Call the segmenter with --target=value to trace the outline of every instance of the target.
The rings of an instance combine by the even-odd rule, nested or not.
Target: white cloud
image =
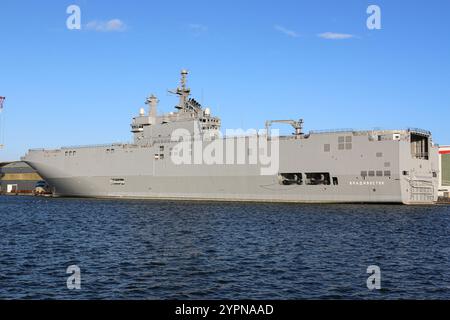
[[[86,24],[86,29],[101,32],[120,32],[124,31],[128,28],[127,27],[125,23],[119,19],[111,19],[113,20],[105,21],[99,21],[95,20],[90,22]]]
[[[330,32],[326,32],[324,33],[318,34],[318,37],[329,40],[342,40],[346,39],[355,38],[355,36],[351,34],[339,33]]]
[[[208,27],[204,25],[198,24],[189,24],[188,27],[191,33],[195,36],[199,36],[207,32],[208,31]]]
[[[276,30],[290,37],[296,38],[299,37],[299,34],[296,32],[292,30],[290,30],[284,27],[279,25],[276,25],[274,26],[275,30]]]

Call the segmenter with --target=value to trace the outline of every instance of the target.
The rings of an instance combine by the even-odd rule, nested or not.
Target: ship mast
[[[186,112],[188,110],[187,105],[188,99],[190,94],[190,90],[187,86],[187,79],[188,71],[186,70],[182,70],[181,72],[181,76],[180,87],[176,88],[176,92],[169,91],[169,92],[174,93],[180,96],[179,100],[179,104],[175,107],[178,109],[182,110]]]
[[[149,117],[151,117],[154,122],[157,116],[157,106],[159,102],[158,98],[154,95],[153,94],[149,97],[148,97],[145,103],[145,104],[149,105]]]

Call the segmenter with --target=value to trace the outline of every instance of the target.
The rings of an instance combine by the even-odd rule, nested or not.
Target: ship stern
[[[416,129],[410,129],[408,138],[400,147],[400,183],[403,203],[409,205],[429,205],[434,204],[438,201],[439,173],[439,155],[438,146],[433,145],[431,133],[427,131]]]

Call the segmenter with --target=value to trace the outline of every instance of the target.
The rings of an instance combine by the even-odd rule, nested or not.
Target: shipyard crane
[[[270,120],[266,121],[266,130],[268,137],[269,135],[269,130],[273,123],[277,123],[288,124],[292,126],[295,130],[294,136],[299,136],[303,135],[302,128],[303,130],[303,123],[304,123],[303,119],[301,119],[297,121],[293,120]]]
[[[3,142],[4,136],[3,138],[4,127],[2,114],[3,112],[3,105],[6,98],[2,96],[0,96],[0,150],[4,148]]]

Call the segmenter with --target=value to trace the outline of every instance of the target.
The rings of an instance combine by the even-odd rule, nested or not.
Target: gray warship
[[[438,147],[433,143],[431,133],[420,129],[386,130],[336,130],[303,132],[303,120],[268,120],[264,130],[227,136],[221,134],[221,120],[191,97],[191,92],[187,85],[187,70],[182,70],[179,88],[169,91],[180,99],[173,112],[159,115],[157,110],[159,101],[153,94],[147,98],[148,112],[142,107],[137,117],[133,118],[131,128],[134,138],[134,142],[103,145],[68,147],[53,150],[39,149],[29,150],[22,160],[38,171],[51,187],[54,196],[219,201],[293,202],[302,203],[377,203],[434,204],[438,197]],[[295,131],[289,136],[272,135],[270,128],[273,123],[290,124]]]

